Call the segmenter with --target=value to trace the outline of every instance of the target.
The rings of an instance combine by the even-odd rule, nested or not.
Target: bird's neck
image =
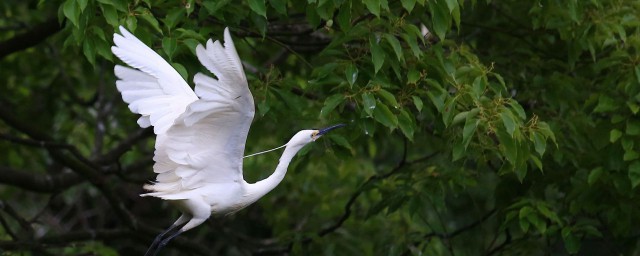
[[[296,154],[303,146],[297,145],[291,146],[287,145],[285,149],[273,174],[266,178],[253,184],[248,184],[247,195],[247,199],[252,203],[256,201],[263,196],[275,188],[283,179],[287,171],[288,166],[293,158]]]

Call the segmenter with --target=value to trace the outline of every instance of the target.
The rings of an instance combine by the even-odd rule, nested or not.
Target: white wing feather
[[[205,48],[201,44],[195,49],[199,60],[217,79],[199,73],[194,76],[195,94],[200,98],[188,103],[165,133],[158,133],[156,144],[154,172],[159,173],[155,183],[145,186],[150,192],[142,196],[153,196],[173,200],[188,198],[190,193],[199,188],[211,183],[243,182],[242,169],[242,158],[246,139],[254,113],[254,104],[243,69],[228,30],[224,30],[224,48],[219,41],[208,40]],[[135,99],[146,107],[146,100],[160,95],[130,93],[128,97],[141,96]],[[158,74],[157,69],[152,68],[140,69],[147,74],[137,71],[142,75]],[[166,106],[155,106],[154,110],[165,111]],[[153,113],[149,122],[155,126]],[[143,66],[130,63],[124,61],[136,68]],[[170,94],[164,97],[173,97],[177,94]],[[182,91],[177,88],[171,88],[175,91]],[[187,101],[180,101],[181,105]],[[174,87],[181,85],[175,83]]]
[[[175,69],[161,57],[124,28],[120,26],[120,31],[122,35],[114,34],[114,41],[115,45],[111,48],[113,53],[124,62],[135,69],[115,65],[115,74],[119,79],[116,83],[117,89],[121,92],[124,101],[128,103],[131,111],[142,115],[137,122],[143,128],[153,125],[155,134],[161,134],[167,131],[173,124],[177,117],[181,115],[189,104],[197,100],[197,96]]]

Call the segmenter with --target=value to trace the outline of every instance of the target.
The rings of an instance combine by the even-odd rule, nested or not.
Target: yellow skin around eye
[[[320,131],[314,131],[311,135],[312,140],[314,140],[314,141],[320,137],[317,137],[317,136],[319,132]]]

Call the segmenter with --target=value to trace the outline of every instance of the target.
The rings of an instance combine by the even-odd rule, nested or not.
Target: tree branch
[[[150,137],[154,135],[153,128],[147,128],[145,129],[140,129],[121,142],[107,153],[96,158],[95,162],[102,165],[116,162],[123,154],[130,150],[133,145],[142,140]]]
[[[0,166],[0,183],[18,187],[29,191],[41,193],[55,193],[69,188],[82,182],[84,179],[75,173],[63,173],[56,175],[48,175],[42,172],[23,170],[16,170],[8,167]]]
[[[45,147],[53,160],[63,165],[68,167],[78,174],[82,176],[97,188],[102,193],[109,203],[117,216],[130,228],[136,229],[138,223],[126,208],[121,200],[105,180],[104,174],[78,152],[75,147],[71,147],[71,150],[65,146],[66,149],[61,151],[58,147]],[[53,141],[50,135],[42,131],[34,126],[30,126],[25,122],[16,118],[8,109],[14,109],[9,107],[0,100],[0,117],[5,123],[25,134],[33,140],[47,143]],[[74,157],[69,156],[65,151],[70,150]]]
[[[49,19],[42,23],[35,26],[30,30],[22,34],[14,36],[13,38],[7,40],[0,43],[0,59],[2,59],[8,55],[29,48],[38,44],[43,41],[50,36],[56,33],[62,29],[62,27],[59,23],[55,17],[50,19]]]

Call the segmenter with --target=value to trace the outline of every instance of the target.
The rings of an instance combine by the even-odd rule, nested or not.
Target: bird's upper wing
[[[242,157],[249,128],[254,115],[254,103],[243,68],[228,30],[224,30],[224,48],[219,41],[208,40],[206,47],[199,45],[196,49],[198,60],[217,77],[215,78],[199,73],[194,76],[195,92],[199,99],[189,104],[184,113],[177,118],[175,124],[164,134],[157,136],[154,171],[158,174],[156,182],[145,187],[154,192],[146,194],[167,199],[182,199],[190,191],[209,183],[238,182],[242,180]]]
[[[155,134],[163,134],[173,125],[175,121],[185,110],[187,106],[199,98],[174,68],[155,52],[121,26],[119,34],[114,34],[114,41],[115,45],[111,48],[113,53],[124,62],[135,69],[128,68],[120,65],[115,65],[115,74],[119,79],[116,83],[118,89],[122,94],[124,101],[129,104],[130,111],[143,115],[138,119],[138,124],[144,128],[153,125]]]

